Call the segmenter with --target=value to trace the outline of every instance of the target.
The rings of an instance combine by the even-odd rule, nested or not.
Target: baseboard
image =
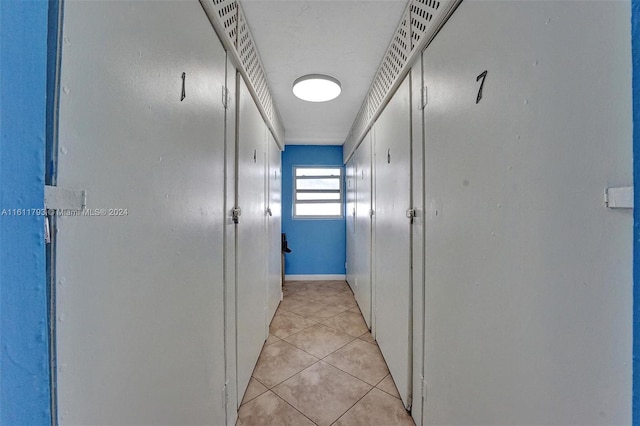
[[[346,274],[316,274],[312,275],[285,275],[285,281],[322,281],[337,280],[344,281],[346,278]]]

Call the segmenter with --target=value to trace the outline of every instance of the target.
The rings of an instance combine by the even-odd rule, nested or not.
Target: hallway
[[[0,417],[1,426],[164,425],[168,426],[299,425],[640,425],[640,209],[640,65],[640,0],[622,1],[300,0],[72,1],[0,1],[2,92],[0,155]],[[297,90],[312,81],[330,83],[332,99],[306,96]]]
[[[246,426],[259,425],[414,425],[412,419],[404,409],[386,364],[366,325],[349,287],[344,281],[288,281],[283,285],[284,297],[271,324],[269,338],[265,344],[240,407],[238,425]]]

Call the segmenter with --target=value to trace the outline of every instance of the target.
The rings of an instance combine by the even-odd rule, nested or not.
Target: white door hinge
[[[427,97],[428,91],[426,86],[424,86],[421,90],[421,96],[419,108],[421,110],[425,108],[427,104]]]
[[[86,208],[86,191],[82,190],[69,189],[56,186],[45,185],[44,198],[44,202],[46,210],[52,210],[56,211],[61,210],[74,210],[79,211]]]
[[[45,223],[44,226],[44,231],[45,243],[51,243],[51,231],[50,224],[49,220],[50,220],[48,215],[45,215],[44,218]]]
[[[369,212],[370,219],[371,218],[373,218],[374,214],[374,209],[370,209]]]
[[[607,188],[606,187],[604,195],[604,201],[605,207],[612,209],[634,209],[634,188],[631,186],[627,187]]]
[[[64,212],[76,212],[78,216],[86,207],[86,191],[64,188],[56,186],[45,185],[44,192],[44,204],[46,211],[46,215],[44,215],[44,235],[45,243],[51,243],[52,239],[52,229],[50,219],[51,216],[56,215],[61,216],[69,213]]]
[[[421,377],[422,381],[422,400],[428,399],[427,398],[427,381],[423,378],[425,377]]]
[[[230,98],[229,94],[229,90],[224,86],[222,86],[222,103],[224,108],[227,109],[228,109],[229,105],[229,98]]]

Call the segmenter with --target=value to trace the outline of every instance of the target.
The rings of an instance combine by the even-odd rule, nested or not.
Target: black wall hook
[[[186,74],[184,71],[182,74],[182,85],[181,98],[181,102],[185,99],[186,95],[185,85],[186,81]]]

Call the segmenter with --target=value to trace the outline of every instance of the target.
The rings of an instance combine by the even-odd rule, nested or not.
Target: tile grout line
[[[256,378],[256,377],[252,375],[251,378],[252,378],[262,385],[268,390],[270,390],[270,388],[265,384]]]
[[[269,387],[252,375],[251,377],[267,389],[267,390],[246,403],[254,400],[265,393],[270,392],[302,415],[314,424],[318,425],[301,411],[278,395],[273,389],[321,362],[359,381],[369,387],[363,396],[358,399],[338,416],[331,424],[333,425],[346,415],[350,410],[375,389],[377,389],[395,399],[399,398],[377,387],[390,375],[386,360],[382,359],[388,372],[373,385],[343,369],[327,361],[326,359],[355,341],[358,340],[371,345],[379,350],[376,344],[362,338],[364,336],[371,336],[370,331],[367,326],[365,331],[356,337],[345,331],[324,323],[347,312],[352,312],[358,315],[365,324],[364,318],[351,289],[345,281],[344,283],[350,291],[346,292],[331,288],[327,290],[329,296],[342,296],[347,297],[347,293],[355,305],[347,307],[340,306],[341,312],[325,318],[318,319],[302,315],[285,307],[280,304],[274,316],[278,314],[280,310],[295,315],[311,322],[312,324],[284,337],[271,334],[276,338],[314,358],[314,362],[301,370],[282,380],[273,386]],[[319,324],[351,339],[324,356],[319,357],[284,339],[295,336]],[[303,294],[308,288],[285,291],[283,301],[294,296],[302,304],[307,303],[335,307],[336,305],[325,303],[322,296],[314,296],[310,297]],[[357,312],[352,310],[358,308]],[[267,347],[266,342],[263,348]]]
[[[313,357],[317,358],[317,361],[294,374],[288,377],[272,387],[273,388],[267,388],[270,390],[290,379],[296,375],[301,373],[315,364],[320,361],[322,361],[329,365],[350,376],[364,383],[369,386],[374,387],[378,384],[382,382],[387,375],[391,375],[386,362],[383,357],[383,360],[387,369],[387,374],[375,385],[373,385],[347,371],[346,371],[330,362],[325,360],[327,358],[346,346],[352,343],[356,340],[361,340],[365,343],[372,344],[356,337],[353,338],[353,339],[322,358],[318,358],[316,355],[312,354],[301,348],[299,348],[292,343],[289,342],[284,339],[281,339],[295,348]],[[348,335],[352,338],[354,336]]]
[[[311,321],[315,321],[317,323],[313,325],[320,324],[330,328],[334,330],[345,334],[355,338],[355,339],[359,339],[363,335],[371,332],[369,330],[357,336],[353,336],[353,335],[345,331],[324,323],[324,321],[327,321],[345,313],[348,311],[343,311],[343,312],[332,317],[327,318],[320,321],[313,320],[308,318],[304,318]],[[305,330],[313,326],[312,325],[307,327],[289,335],[282,338],[278,337],[282,340],[286,339],[286,338]],[[364,342],[372,344],[366,341]],[[360,339],[362,340],[364,341],[364,339]]]
[[[358,338],[351,338],[353,339],[333,351],[321,358],[316,355],[313,354],[304,349],[299,347],[292,343],[287,341],[290,344],[296,348],[304,352],[317,358],[319,359],[317,360],[322,360],[332,354],[339,350],[345,346],[352,342]],[[346,333],[342,333],[350,337],[354,337]],[[294,335],[300,333],[305,330],[301,330],[299,333],[295,333]],[[291,336],[287,336],[289,337],[293,336],[292,334]]]
[[[319,323],[318,321],[313,320],[309,319],[290,311],[287,311],[286,309],[282,309],[289,313],[294,315],[299,316],[304,319],[310,321],[314,323],[297,331],[296,332],[283,337],[278,336],[270,332],[270,334],[272,334],[277,337],[281,340],[283,340],[291,335],[295,334],[306,329],[311,327]],[[274,315],[274,319],[278,312],[281,309],[280,306]],[[271,328],[271,324],[269,324],[269,328]]]
[[[314,365],[321,361],[342,372],[362,382],[371,387],[375,387],[383,381],[390,373],[387,365],[387,374],[379,381],[374,385],[370,383],[335,365],[325,359],[354,341],[359,338],[353,338],[352,340],[339,348],[330,353],[323,358],[319,358],[303,349],[299,348],[293,344],[283,339],[282,340],[297,349],[307,354],[316,358],[316,361],[301,370],[282,380],[272,387],[268,386],[253,376],[252,377],[265,386],[268,390],[272,390],[276,387],[297,375],[310,368]],[[386,360],[385,365],[386,367]]]
[[[374,343],[367,341],[361,337],[372,332],[367,328],[367,330],[358,336],[354,336],[348,333],[343,330],[340,330],[328,324],[325,324],[324,321],[334,318],[345,313],[349,311],[359,314],[364,322],[364,318],[355,298],[355,294],[353,290],[346,280],[343,281],[339,280],[331,280],[327,281],[320,281],[323,282],[338,282],[342,283],[346,285],[347,291],[332,289],[334,288],[329,288],[328,291],[340,293],[348,293],[353,299],[356,303],[355,306],[346,309],[340,313],[330,317],[328,317],[319,321],[304,316],[299,314],[296,314],[307,319],[316,321],[320,324],[324,325],[351,337],[355,337],[352,340],[319,360],[323,360],[341,349],[345,346],[351,343],[356,339],[362,340],[363,342],[368,343],[374,346],[378,347],[374,339]],[[317,303],[323,304],[329,306],[333,306],[314,299],[308,296],[297,294],[308,290],[308,288],[301,288],[303,289],[288,290],[298,297]],[[386,362],[383,357],[385,364],[389,373],[375,385],[372,387],[376,387],[388,376],[390,376],[390,371]],[[297,348],[313,356],[316,355],[311,354],[303,349]],[[303,283],[309,283],[312,281],[297,281]],[[355,308],[358,308],[358,313],[351,310]],[[343,371],[343,370],[325,361],[330,365]],[[299,333],[298,332],[286,337],[289,337]],[[382,391],[384,392],[390,395],[388,392]],[[351,374],[345,371],[347,374]],[[351,375],[356,378],[358,377]],[[288,311],[294,313],[296,312]],[[305,331],[301,330],[300,332]],[[298,347],[292,344],[293,346]],[[327,287],[320,287],[323,288]]]
[[[352,405],[348,408],[333,422],[330,424],[332,425],[336,422],[363,398],[373,390],[376,386],[372,385],[357,377],[327,362],[320,358],[318,361],[305,368],[304,369],[279,383],[272,388],[267,390],[273,393],[281,399],[285,400],[272,389],[278,386],[290,379],[302,373],[316,364],[323,362],[328,365],[352,377],[370,387],[370,389],[360,398]],[[291,406],[304,415],[304,414],[293,405]],[[316,423],[312,421],[315,425]]]
[[[337,422],[343,417],[357,404],[369,394],[374,388],[375,390],[375,386],[368,391],[359,399],[345,411],[332,423],[330,424],[333,425]]]
[[[376,385],[371,385],[371,384],[354,375],[331,363],[325,360],[325,359],[351,343],[357,339],[376,347],[378,346],[359,338],[366,333],[370,333],[370,330],[367,331],[358,336],[354,336],[350,334],[322,322],[317,323],[328,327],[336,331],[337,331],[354,338],[348,342],[338,348],[325,356],[319,360],[323,361],[333,367],[370,386],[375,387],[380,383],[386,378],[386,374]],[[323,320],[324,321],[331,319],[343,314],[353,308],[351,307],[336,315]],[[290,344],[300,350],[308,354],[317,358],[318,357],[314,355],[301,348],[299,348],[294,344],[287,341]],[[299,333],[311,327],[311,326],[305,328],[282,339],[283,340],[294,335]],[[389,375],[390,371],[386,362],[383,356],[383,360],[388,371],[387,375]],[[359,314],[364,323],[364,318],[360,312]],[[294,375],[285,380],[278,384],[280,384],[294,376]],[[307,369],[305,368],[296,374],[299,374],[303,371]],[[351,296],[355,300],[353,293],[351,291]],[[306,319],[309,319],[300,315],[298,315]],[[357,306],[357,300],[356,302],[356,308]]]
[[[317,363],[317,362],[322,361],[329,365],[350,376],[364,383],[369,386],[374,387],[378,385],[373,385],[333,364],[324,359],[328,357],[343,348],[357,339],[362,340],[357,337],[354,337],[346,333],[345,334],[354,338],[343,345],[322,358],[318,358],[316,355],[312,354],[301,348],[299,348],[292,343],[285,340],[286,338],[280,339],[283,341],[297,349],[317,359],[317,361],[294,374],[288,377],[270,388],[268,386],[261,382],[260,383],[266,386],[270,390],[281,384],[304,371]],[[386,376],[386,375],[377,383],[379,384]],[[369,342],[364,341],[362,342],[370,344]],[[294,336],[292,335],[286,337]],[[387,375],[391,373],[388,372]],[[305,330],[301,330],[301,332]],[[386,366],[386,360],[385,363]]]
[[[312,423],[317,426],[318,426],[318,423],[315,422],[311,419],[305,414],[287,401],[285,400],[272,390],[268,390],[270,391],[279,399],[291,407],[299,413],[306,418]]]
[[[347,308],[343,311],[335,315],[319,320],[314,319],[298,314],[283,307],[279,306],[274,317],[278,314],[278,310],[282,309],[287,312],[301,317],[307,320],[322,324],[327,326],[335,330],[342,332],[351,336],[352,335],[329,325],[324,323],[324,321],[327,321],[345,313],[345,312],[349,312],[351,308]],[[289,334],[288,336],[283,337],[275,336],[281,339],[291,336]],[[364,317],[360,314],[361,317],[366,327],[366,322],[364,322]],[[310,327],[310,326],[292,334],[296,334],[301,331]],[[353,337],[358,338],[367,332],[363,332],[360,336],[355,336]],[[368,333],[370,331],[367,326]],[[326,306],[331,306],[330,304]]]
[[[382,381],[377,385],[375,386],[374,387],[379,390],[394,398],[399,399],[401,401],[403,401],[399,397],[388,392],[383,389],[382,389],[377,386],[382,382]],[[395,384],[394,382],[394,386],[395,388]],[[386,375],[385,378],[387,377]]]
[[[369,386],[373,387],[372,388],[377,386],[378,385],[373,385],[360,378],[349,372],[344,370],[341,368],[327,361],[326,362],[324,358],[320,360],[333,367],[350,376],[364,383]],[[333,352],[325,357],[326,358],[333,354]],[[385,375],[381,381],[377,383],[379,384],[386,376],[386,375]],[[390,375],[390,372],[386,373]]]
[[[315,422],[306,415],[304,413],[288,402],[281,397],[271,389],[266,389],[268,390],[264,392],[251,400],[252,401],[269,392],[270,392],[278,399],[293,409],[305,418],[315,425],[318,426],[318,423]],[[250,402],[250,401],[247,401],[247,403]],[[238,419],[240,419],[239,416]]]
[[[269,389],[267,390],[271,390],[276,387],[288,380],[319,362],[321,359],[305,351],[302,351],[309,355],[315,358],[316,360],[311,364],[305,367],[301,370],[287,377],[271,387],[264,385]],[[301,350],[288,342],[286,342],[286,343],[299,350]]]
[[[296,313],[296,312],[289,310],[285,308],[281,308],[284,310],[290,313],[297,314],[295,315],[301,316],[306,319],[312,320],[313,321],[320,322],[334,318],[339,315],[343,314],[345,312],[349,311],[349,309],[347,309],[337,314],[318,320],[314,318],[304,316]],[[332,306],[330,305],[326,305],[330,307]]]
[[[288,377],[272,387],[269,390],[273,391],[274,388],[282,384],[288,380],[292,378],[306,370],[310,368],[322,360],[320,359],[316,359],[318,360],[306,367],[294,374]]]
[[[271,390],[265,387],[267,389],[263,392],[246,401],[241,402],[240,407],[239,405],[238,410],[243,406],[252,401],[263,395],[265,393]],[[264,386],[264,384],[263,384],[256,379],[256,378],[252,376],[250,377],[257,381],[262,385]],[[244,395],[243,398],[244,400]]]

